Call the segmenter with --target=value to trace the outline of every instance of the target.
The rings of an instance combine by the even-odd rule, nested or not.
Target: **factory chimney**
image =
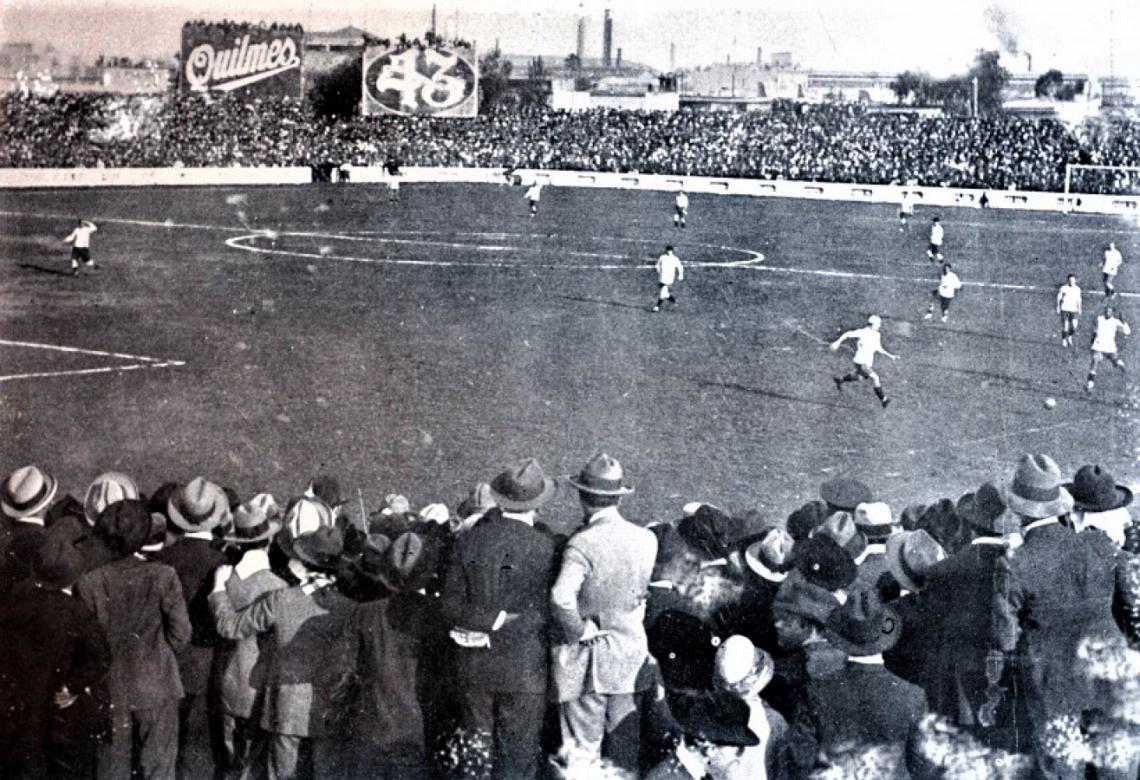
[[[615,68],[618,70],[620,70],[622,66],[622,47],[617,48]]]
[[[431,31],[434,37],[437,32],[437,8],[434,3],[432,7],[431,20]]]
[[[580,65],[583,61],[585,56],[585,18],[582,11],[582,6],[580,3],[579,10],[579,14],[577,22],[576,54]]]
[[[756,64],[759,66],[763,66],[762,47],[758,46],[756,52]]]
[[[612,65],[613,24],[610,10],[606,9],[604,15],[603,42],[603,66],[608,70]]]
[[[670,42],[669,64],[670,72],[675,72],[676,68],[675,63],[675,42]]]

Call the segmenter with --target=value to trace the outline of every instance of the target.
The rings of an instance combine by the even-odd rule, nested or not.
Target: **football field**
[[[931,210],[920,208],[905,233],[890,206],[694,195],[687,230],[672,228],[672,194],[546,188],[538,216],[530,219],[519,187],[484,185],[405,185],[393,205],[386,189],[361,185],[0,192],[0,471],[35,461],[58,475],[62,489],[80,495],[95,474],[112,468],[133,475],[144,491],[201,474],[240,491],[296,495],[316,472],[330,472],[372,509],[386,493],[404,493],[416,507],[438,499],[454,506],[474,483],[531,454],[553,473],[568,474],[600,448],[620,458],[636,491],[623,506],[638,523],[677,518],[682,504],[696,499],[783,517],[837,473],[857,475],[894,508],[973,490],[985,479],[1006,479],[1022,451],[1050,453],[1069,475],[1084,463],[1102,463],[1127,480],[1136,475],[1139,351],[1124,340],[1125,374],[1103,362],[1093,394],[1084,393],[1092,321],[1102,305],[1099,265],[1105,243],[1114,239],[1124,254],[1118,308],[1133,327],[1140,326],[1140,240],[1135,223],[1120,218],[957,209],[938,212],[946,229],[946,256],[965,283],[945,324],[922,319],[939,271],[924,255]],[[840,394],[830,378],[850,368],[851,350],[828,351],[826,343],[875,312],[883,316],[884,347],[901,357],[875,363],[893,404],[883,411],[866,383],[847,384]],[[1070,271],[1085,290],[1085,314],[1073,348],[1061,347],[1055,290]],[[686,265],[676,307],[650,313],[657,289],[652,262],[669,242]],[[98,223],[91,250],[101,269],[71,278],[65,237],[78,216]],[[565,494],[548,510],[555,525],[577,520],[577,501]]]

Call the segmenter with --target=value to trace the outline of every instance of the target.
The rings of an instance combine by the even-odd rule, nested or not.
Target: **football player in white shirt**
[[[530,214],[532,218],[536,216],[539,202],[541,197],[542,184],[536,180],[530,186],[525,193],[525,198],[528,202]]]
[[[1118,332],[1122,332],[1126,336],[1131,334],[1130,328],[1125,322],[1117,317],[1112,306],[1107,304],[1102,314],[1097,317],[1093,342],[1091,346],[1092,353],[1090,366],[1087,378],[1086,391],[1091,392],[1094,386],[1098,363],[1105,359],[1109,360],[1114,366],[1123,371],[1125,367],[1117,352],[1116,337]]]
[[[71,261],[71,274],[74,276],[79,274],[79,260],[83,261],[85,266],[92,269],[98,268],[90,254],[90,235],[98,230],[96,226],[92,221],[78,219],[76,227],[63,241],[72,244],[70,257]]]
[[[939,303],[941,311],[941,321],[946,323],[950,306],[957,292],[962,286],[960,279],[953,270],[950,263],[943,263],[942,272],[938,288],[932,291],[932,299],[924,316],[927,321],[933,317],[935,301]]]
[[[666,245],[664,253],[656,260],[656,267],[659,289],[657,299],[652,308],[652,312],[658,312],[662,303],[667,300],[676,306],[677,302],[670,288],[677,281],[682,281],[684,277],[683,267],[681,261],[675,254],[672,245]]]
[[[1110,242],[1104,253],[1104,260],[1102,268],[1105,296],[1108,297],[1115,295],[1114,281],[1119,270],[1123,260],[1122,255],[1116,247],[1114,242]]]
[[[847,339],[856,338],[856,349],[853,361],[855,369],[842,377],[832,377],[840,392],[844,383],[857,381],[865,378],[871,381],[874,391],[884,410],[890,402],[882,390],[880,379],[873,369],[873,361],[876,354],[881,354],[893,360],[898,360],[897,356],[890,353],[883,349],[881,339],[881,317],[873,314],[868,317],[867,326],[843,333],[839,338],[830,344],[830,349],[835,352]]]
[[[900,197],[899,210],[898,215],[900,222],[899,230],[902,232],[906,230],[909,217],[913,216],[914,212],[914,202],[907,191],[903,190]]]
[[[675,210],[673,218],[674,227],[685,228],[685,222],[689,201],[688,197],[682,188],[678,190],[675,200]]]
[[[1067,276],[1066,283],[1059,288],[1056,301],[1056,311],[1061,316],[1063,346],[1072,346],[1072,338],[1078,327],[1079,316],[1082,311],[1082,292],[1076,281],[1075,276],[1071,274]]]
[[[943,259],[942,248],[944,237],[944,231],[940,223],[940,217],[933,217],[930,230],[929,245],[927,252],[928,258],[933,261],[936,260],[940,261]]]

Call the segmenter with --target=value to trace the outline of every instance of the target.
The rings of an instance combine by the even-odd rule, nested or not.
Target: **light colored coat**
[[[562,634],[552,651],[552,676],[560,702],[572,701],[584,694],[628,694],[648,686],[637,678],[648,657],[647,639],[643,623],[648,586],[657,552],[657,540],[652,532],[628,522],[614,509],[599,512],[567,542],[561,571],[552,591],[554,617]],[[609,633],[593,642],[583,643],[577,641],[590,627]]]

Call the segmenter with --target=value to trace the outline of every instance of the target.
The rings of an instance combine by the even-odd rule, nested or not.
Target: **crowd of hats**
[[[776,100],[768,111],[726,112],[646,112],[599,108],[577,111],[502,106],[469,123],[422,116],[336,117],[318,115],[306,102],[286,97],[203,99],[198,95],[143,97],[61,93],[51,96],[0,96],[0,126],[7,130],[0,152],[0,167],[253,166],[382,165],[391,151],[406,165],[497,168],[529,168],[818,181],[1056,191],[1065,185],[1065,162],[1086,162],[1122,166],[1140,165],[1140,137],[1133,119],[1114,120],[1112,132],[1086,132],[1056,120],[997,114],[973,119],[876,112],[851,104],[810,105]],[[1107,193],[1135,191],[1126,171],[1074,173],[1075,191]]]

